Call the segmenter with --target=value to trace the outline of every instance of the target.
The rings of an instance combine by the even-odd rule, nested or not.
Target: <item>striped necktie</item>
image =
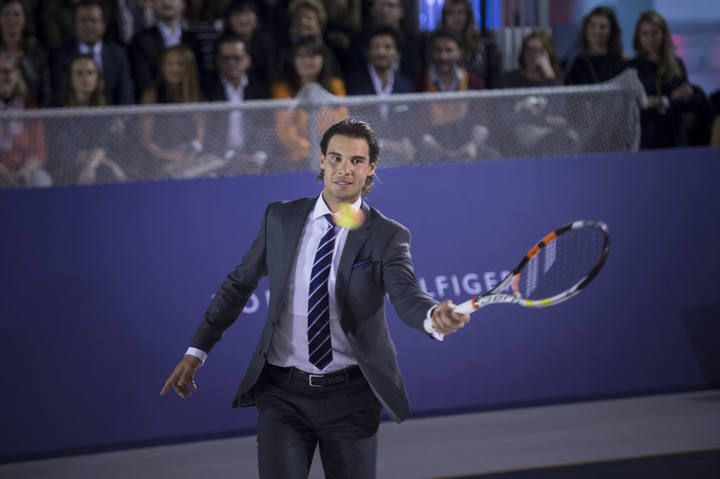
[[[309,286],[308,315],[308,348],[310,362],[321,370],[332,362],[332,347],[330,334],[329,311],[329,293],[328,282],[335,244],[336,228],[332,222],[330,213],[323,216],[329,222],[329,228],[322,238],[318,246],[313,264]]]

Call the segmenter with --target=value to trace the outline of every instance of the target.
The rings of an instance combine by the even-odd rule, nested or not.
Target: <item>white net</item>
[[[25,131],[30,137],[28,151],[17,151],[13,141],[0,141],[0,162],[18,170],[28,161],[43,164],[33,175],[19,175],[16,183],[5,181],[3,186],[52,184],[61,185],[258,174],[316,169],[319,159],[319,139],[323,131],[333,123],[349,116],[369,122],[381,140],[380,166],[414,165],[454,161],[477,161],[515,157],[560,155],[637,150],[640,136],[639,112],[645,94],[634,72],[630,70],[609,83],[593,86],[497,90],[451,93],[394,95],[389,97],[334,97],[315,84],[305,89],[293,100],[248,101],[240,106],[224,103],[77,109],[37,110],[3,114],[0,118],[0,132],[3,136]]]

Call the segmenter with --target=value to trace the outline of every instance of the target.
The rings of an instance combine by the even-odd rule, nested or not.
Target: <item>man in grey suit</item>
[[[362,198],[368,194],[373,182],[379,151],[376,135],[365,122],[349,119],[331,126],[321,139],[320,177],[324,186],[320,197],[270,204],[253,245],[240,264],[226,278],[212,300],[188,350],[165,383],[161,395],[172,389],[184,399],[197,389],[194,375],[223,333],[236,319],[264,274],[269,276],[270,294],[268,317],[252,361],[233,401],[233,407],[257,405],[259,413],[257,434],[260,478],[307,478],[315,448],[318,444],[325,474],[329,478],[375,478],[378,424],[382,406],[397,423],[409,416],[409,404],[385,318],[384,299],[386,292],[402,321],[435,340],[458,330],[470,320],[468,315],[454,313],[452,301],[438,303],[422,292],[416,282],[410,254],[410,234],[406,228],[367,205]],[[343,204],[364,215],[363,225],[351,230],[337,226],[334,221]]]

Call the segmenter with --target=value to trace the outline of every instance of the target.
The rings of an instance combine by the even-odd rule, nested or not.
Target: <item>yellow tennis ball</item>
[[[339,226],[351,230],[358,228],[363,224],[365,218],[362,210],[353,208],[350,204],[342,203],[335,214],[335,223]]]

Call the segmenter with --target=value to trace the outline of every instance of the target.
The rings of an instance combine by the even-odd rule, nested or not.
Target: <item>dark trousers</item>
[[[315,449],[319,445],[322,463],[326,478],[359,479],[375,479],[377,452],[377,434],[381,406],[358,367],[354,367],[322,377],[312,376],[293,368],[283,368],[267,365],[256,387],[256,400],[259,413],[257,441],[260,479],[307,479]]]

